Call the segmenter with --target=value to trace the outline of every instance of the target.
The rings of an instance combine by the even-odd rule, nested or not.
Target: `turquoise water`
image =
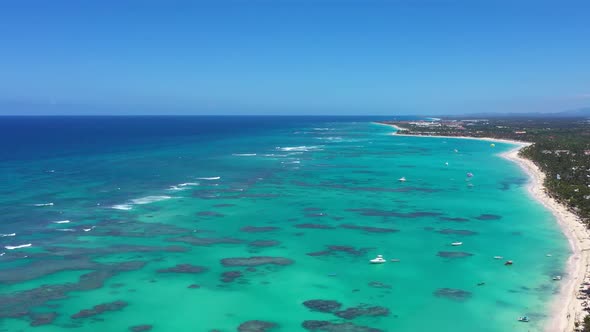
[[[311,120],[203,139],[188,136],[168,138],[160,144],[141,142],[115,148],[3,162],[2,169],[1,232],[0,245],[11,246],[31,243],[31,247],[0,251],[0,331],[125,331],[136,325],[152,325],[152,331],[236,331],[242,323],[254,320],[267,321],[268,331],[303,331],[315,321],[316,331],[541,331],[557,284],[551,277],[562,274],[569,251],[566,241],[550,214],[529,197],[525,187],[527,180],[517,166],[497,156],[513,146],[472,140],[391,136],[392,129],[365,121]],[[333,308],[308,308],[303,303],[312,299],[337,301]],[[377,265],[368,264],[378,254],[401,261]],[[529,315],[531,323],[516,322],[521,315]],[[263,327],[249,329],[243,324],[241,331],[266,331]],[[264,257],[240,261],[223,259]],[[94,311],[78,312],[108,303]],[[515,261],[513,266],[504,266],[507,259]],[[463,241],[463,246],[450,246],[455,241]],[[184,269],[169,269],[185,263]]]

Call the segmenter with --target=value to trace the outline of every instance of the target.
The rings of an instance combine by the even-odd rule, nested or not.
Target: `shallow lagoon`
[[[3,164],[2,222],[0,233],[17,235],[0,238],[1,246],[32,243],[32,247],[1,251],[0,330],[9,331],[120,331],[152,324],[152,331],[237,331],[294,331],[314,328],[318,331],[369,331],[373,328],[384,331],[540,331],[552,296],[559,285],[550,278],[561,273],[570,250],[551,215],[527,195],[525,175],[514,164],[496,156],[512,146],[471,140],[390,136],[392,129],[365,121],[307,120],[300,123],[272,125],[223,137],[167,137],[159,143],[128,145],[115,151],[101,150],[84,154],[9,161]],[[367,264],[378,254],[401,260],[381,265]],[[517,317],[526,314],[533,320],[527,324],[516,322]],[[514,266],[504,266],[496,255],[515,261]],[[33,206],[51,201],[53,206]],[[462,240],[462,247],[449,245]],[[51,222],[71,220],[60,225]],[[405,184],[396,180],[404,175]]]

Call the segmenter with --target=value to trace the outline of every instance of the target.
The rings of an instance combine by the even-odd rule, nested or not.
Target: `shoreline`
[[[518,153],[523,146],[522,145],[500,155],[502,157],[517,164],[531,179],[527,187],[528,193],[552,213],[568,241],[572,253],[566,263],[566,273],[559,288],[559,292],[552,301],[550,305],[550,316],[545,331],[552,331],[568,332],[575,331],[575,322],[582,322],[586,314],[582,305],[583,300],[577,299],[578,286],[586,281],[589,274],[590,256],[589,231],[576,215],[569,211],[567,207],[561,204],[547,194],[544,187],[545,174],[531,161],[519,156]]]
[[[499,156],[517,164],[526,174],[529,178],[527,189],[530,195],[553,214],[562,232],[566,237],[572,252],[566,263],[566,273],[559,288],[559,293],[555,295],[550,306],[550,316],[544,330],[550,332],[573,332],[576,328],[575,322],[583,322],[583,318],[587,315],[582,305],[583,299],[578,299],[578,289],[585,282],[590,281],[587,276],[590,276],[590,232],[577,216],[564,205],[549,196],[545,190],[544,184],[545,174],[530,160],[517,155],[523,147],[531,145],[533,143],[520,141],[482,137],[448,136],[404,135],[393,132],[393,136],[469,139],[476,140],[506,143],[516,145],[516,147],[499,155]],[[392,127],[399,131],[404,129],[392,124],[377,123]]]

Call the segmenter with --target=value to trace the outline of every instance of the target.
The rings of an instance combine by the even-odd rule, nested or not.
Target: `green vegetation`
[[[414,122],[384,122],[388,124],[394,124],[403,129],[400,133],[411,135],[453,136],[485,137],[533,142],[533,144],[521,150],[520,155],[531,160],[546,174],[545,185],[549,194],[581,217],[584,222],[590,226],[590,120],[580,118],[556,119],[499,118],[495,119],[467,120],[449,119],[433,122],[418,121]]]

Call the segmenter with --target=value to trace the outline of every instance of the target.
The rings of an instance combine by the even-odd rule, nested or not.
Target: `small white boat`
[[[373,259],[370,260],[370,263],[373,264],[381,264],[386,262],[386,261],[383,257],[382,255],[377,255],[377,257]]]
[[[552,279],[552,280],[557,281],[561,280],[561,276],[554,276]]]
[[[398,179],[399,182],[406,182],[406,178],[404,177],[400,177],[402,178]]]
[[[454,152],[457,153],[459,151],[456,149],[454,149]]]
[[[552,257],[552,254],[546,254],[546,257]]]
[[[465,175],[467,175],[467,177],[473,177],[473,173],[469,172]]]
[[[445,162],[445,166],[448,166],[450,164],[447,162]]]
[[[454,242],[450,244],[453,246],[460,246],[464,243],[462,242]]]
[[[503,256],[494,256],[494,259],[498,260],[503,259]]]
[[[518,321],[523,322],[528,322],[530,321],[528,317],[526,316],[521,316],[523,317],[519,317],[518,320]]]

